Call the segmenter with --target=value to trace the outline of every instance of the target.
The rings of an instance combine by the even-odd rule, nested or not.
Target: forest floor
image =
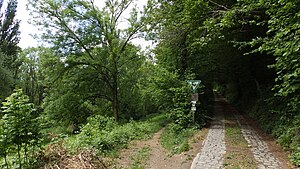
[[[201,129],[192,136],[189,140],[189,150],[178,154],[172,154],[162,147],[159,141],[160,137],[163,132],[164,128],[154,134],[152,138],[147,140],[139,140],[131,142],[128,148],[121,150],[118,158],[114,160],[114,164],[109,168],[158,169],[186,169],[215,168],[242,169],[244,168],[249,169],[256,168],[260,169],[267,168],[297,169],[288,162],[288,156],[276,142],[268,135],[263,132],[255,121],[247,116],[242,115],[222,98],[219,95],[219,99],[216,103],[215,113],[218,118],[214,119],[209,127]]]

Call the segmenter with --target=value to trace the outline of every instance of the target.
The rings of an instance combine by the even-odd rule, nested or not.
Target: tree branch
[[[73,67],[80,65],[88,65],[92,67],[96,70],[100,72],[100,74],[104,77],[101,77],[102,80],[106,83],[107,83],[110,88],[112,88],[112,83],[111,85],[109,78],[110,80],[110,76],[109,74],[111,73],[110,69],[107,68],[107,67],[100,64],[94,64],[86,62],[81,61],[81,62],[76,61],[72,61],[68,63],[70,64],[69,69],[71,69]],[[102,70],[98,68],[98,65],[101,69],[102,67],[105,71]]]
[[[226,10],[229,10],[227,7],[217,3],[211,0],[208,1],[212,3],[213,3],[213,4]]]
[[[143,27],[145,26],[145,23],[141,24],[140,26],[138,26],[130,33],[122,46],[121,51],[120,49],[121,54],[125,49],[125,48],[130,40],[133,40],[131,38]]]
[[[53,13],[53,16],[56,17],[56,20],[57,18],[60,24],[61,25],[68,30],[65,32],[69,32],[71,34],[70,37],[71,38],[77,42],[87,53],[90,57],[90,58],[94,60],[94,57],[93,56],[88,49],[83,43],[73,30],[69,27],[64,19],[60,17],[59,13],[57,12],[59,11],[55,11],[55,13]]]
[[[130,0],[126,5],[122,6],[122,7],[119,12],[120,13],[116,14],[115,19],[115,23],[117,23],[117,21],[118,21],[120,17],[123,13],[130,5],[133,1],[134,0]],[[124,1],[121,3],[120,3],[121,5]],[[120,5],[121,6],[120,4],[118,7],[118,9]]]

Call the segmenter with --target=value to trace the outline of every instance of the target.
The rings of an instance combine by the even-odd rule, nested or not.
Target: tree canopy
[[[120,95],[122,95],[123,87],[124,80],[128,73],[138,69],[141,62],[144,58],[140,53],[138,48],[131,44],[131,40],[139,36],[139,32],[145,25],[145,17],[147,14],[147,10],[140,16],[139,12],[133,8],[130,12],[130,17],[124,18],[124,13],[129,11],[133,2],[132,0],[121,1],[113,0],[106,1],[102,9],[95,1],[45,1],[31,1],[30,4],[34,9],[33,11],[36,15],[35,23],[44,27],[45,32],[42,37],[45,40],[50,43],[54,51],[53,57],[59,58],[57,63],[61,70],[57,70],[59,75],[63,74],[66,80],[70,80],[69,87],[66,92],[72,90],[71,95],[76,91],[87,93],[79,95],[83,102],[88,100],[103,99],[107,101],[111,104],[113,114],[117,121],[120,115],[119,110]],[[121,27],[122,22],[126,23],[125,27]],[[76,84],[72,84],[81,81],[84,83]],[[81,100],[76,96],[76,100]]]

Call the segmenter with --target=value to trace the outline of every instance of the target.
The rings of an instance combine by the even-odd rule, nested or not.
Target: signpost
[[[187,81],[190,86],[191,86],[193,93],[196,93],[196,91],[198,87],[201,82],[201,80],[189,80]]]
[[[198,93],[194,93],[192,94],[191,95],[191,101],[198,101]]]
[[[196,108],[196,104],[198,100],[198,93],[196,93],[197,89],[198,88],[200,83],[201,83],[201,80],[189,80],[187,81],[190,86],[191,86],[193,94],[192,92],[191,97],[191,101],[192,105],[191,109],[192,113],[193,122],[195,122],[195,116]]]

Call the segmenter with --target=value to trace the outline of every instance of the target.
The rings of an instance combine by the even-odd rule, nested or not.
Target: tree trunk
[[[43,98],[44,88],[42,84],[38,85],[37,89],[38,87],[38,105],[39,107],[42,103]]]
[[[35,93],[35,81],[34,72],[32,67],[30,67],[30,72],[31,76],[30,74],[31,78],[31,90],[30,97],[31,103],[36,103],[34,102],[35,100],[34,101]]]
[[[117,75],[115,72],[113,76],[112,92],[112,109],[114,117],[117,122],[119,121],[119,108],[118,93],[118,88]]]
[[[7,159],[7,153],[5,149],[4,155],[4,159],[6,168],[9,169],[9,167]]]
[[[28,162],[28,158],[27,149],[27,145],[25,142],[24,149],[24,163],[27,167],[29,163]]]
[[[21,156],[21,145],[18,144],[17,147],[17,152],[18,150],[17,154],[18,153],[19,164],[19,168],[22,169],[22,165]]]

